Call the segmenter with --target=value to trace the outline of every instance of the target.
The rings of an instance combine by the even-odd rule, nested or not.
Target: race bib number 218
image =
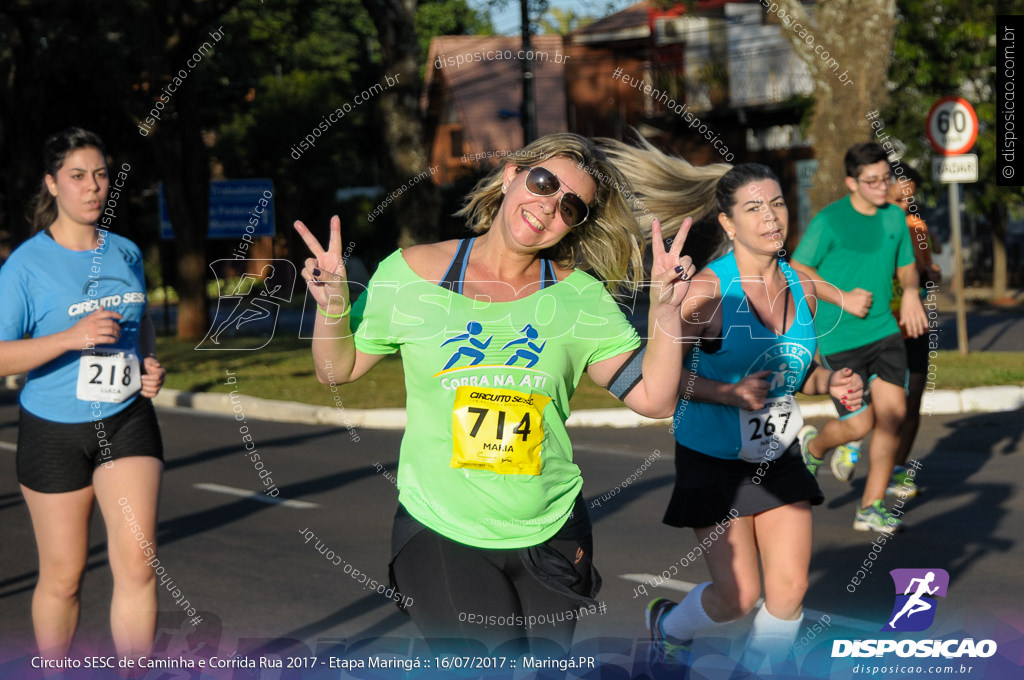
[[[138,356],[130,352],[118,352],[90,351],[82,351],[80,360],[76,394],[79,400],[120,403],[140,390],[141,384]]]
[[[516,474],[541,475],[541,446],[544,436],[542,413],[550,398],[539,394],[529,394],[507,389],[460,386],[456,392],[453,414],[453,452],[450,467],[488,470],[502,474]]]

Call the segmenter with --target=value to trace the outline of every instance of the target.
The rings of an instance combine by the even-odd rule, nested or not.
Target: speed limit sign
[[[974,146],[978,133],[978,120],[975,110],[969,102],[962,98],[949,96],[938,100],[932,107],[927,117],[926,130],[928,139],[935,150],[944,155],[956,155],[966,153]]]

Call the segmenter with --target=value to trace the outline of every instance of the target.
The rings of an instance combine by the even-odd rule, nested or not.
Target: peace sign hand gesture
[[[681,251],[692,226],[693,218],[687,217],[682,224],[669,250],[665,250],[660,221],[655,219],[652,224],[652,246],[654,255],[651,276],[651,300],[652,312],[658,306],[666,311],[673,310],[677,316],[682,303],[688,291],[695,268],[690,256],[681,256]]]
[[[329,313],[338,314],[348,309],[349,300],[346,271],[343,262],[340,231],[340,218],[336,215],[331,218],[329,244],[326,252],[302,221],[295,221],[294,227],[314,256],[306,259],[301,274],[317,304]]]

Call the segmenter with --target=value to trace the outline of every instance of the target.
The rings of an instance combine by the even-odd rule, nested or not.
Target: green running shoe
[[[853,442],[836,447],[830,461],[831,471],[836,479],[843,482],[850,482],[854,475],[856,463],[859,461],[859,455],[862,441],[858,440]]]
[[[860,531],[873,531],[881,533],[894,533],[903,529],[903,522],[889,512],[881,500],[877,500],[867,508],[857,510],[853,524],[854,529]]]
[[[896,496],[900,498],[912,498],[918,496],[919,490],[915,482],[914,477],[907,474],[906,469],[900,466],[896,466],[888,486],[886,490],[886,494]]]
[[[665,598],[657,598],[649,603],[645,617],[646,627],[650,633],[651,643],[648,655],[648,665],[675,666],[685,665],[691,652],[692,641],[682,644],[673,641],[663,632],[662,621],[677,604]]]
[[[800,441],[800,446],[802,458],[805,465],[812,476],[816,476],[817,471],[824,461],[814,456],[809,449],[809,444],[818,434],[818,429],[810,425],[805,425],[798,433],[798,441]]]

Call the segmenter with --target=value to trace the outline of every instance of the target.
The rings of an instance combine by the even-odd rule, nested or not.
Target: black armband
[[[646,343],[632,352],[631,356],[626,360],[613,377],[606,389],[620,401],[624,399],[642,379],[642,364],[646,349]]]

